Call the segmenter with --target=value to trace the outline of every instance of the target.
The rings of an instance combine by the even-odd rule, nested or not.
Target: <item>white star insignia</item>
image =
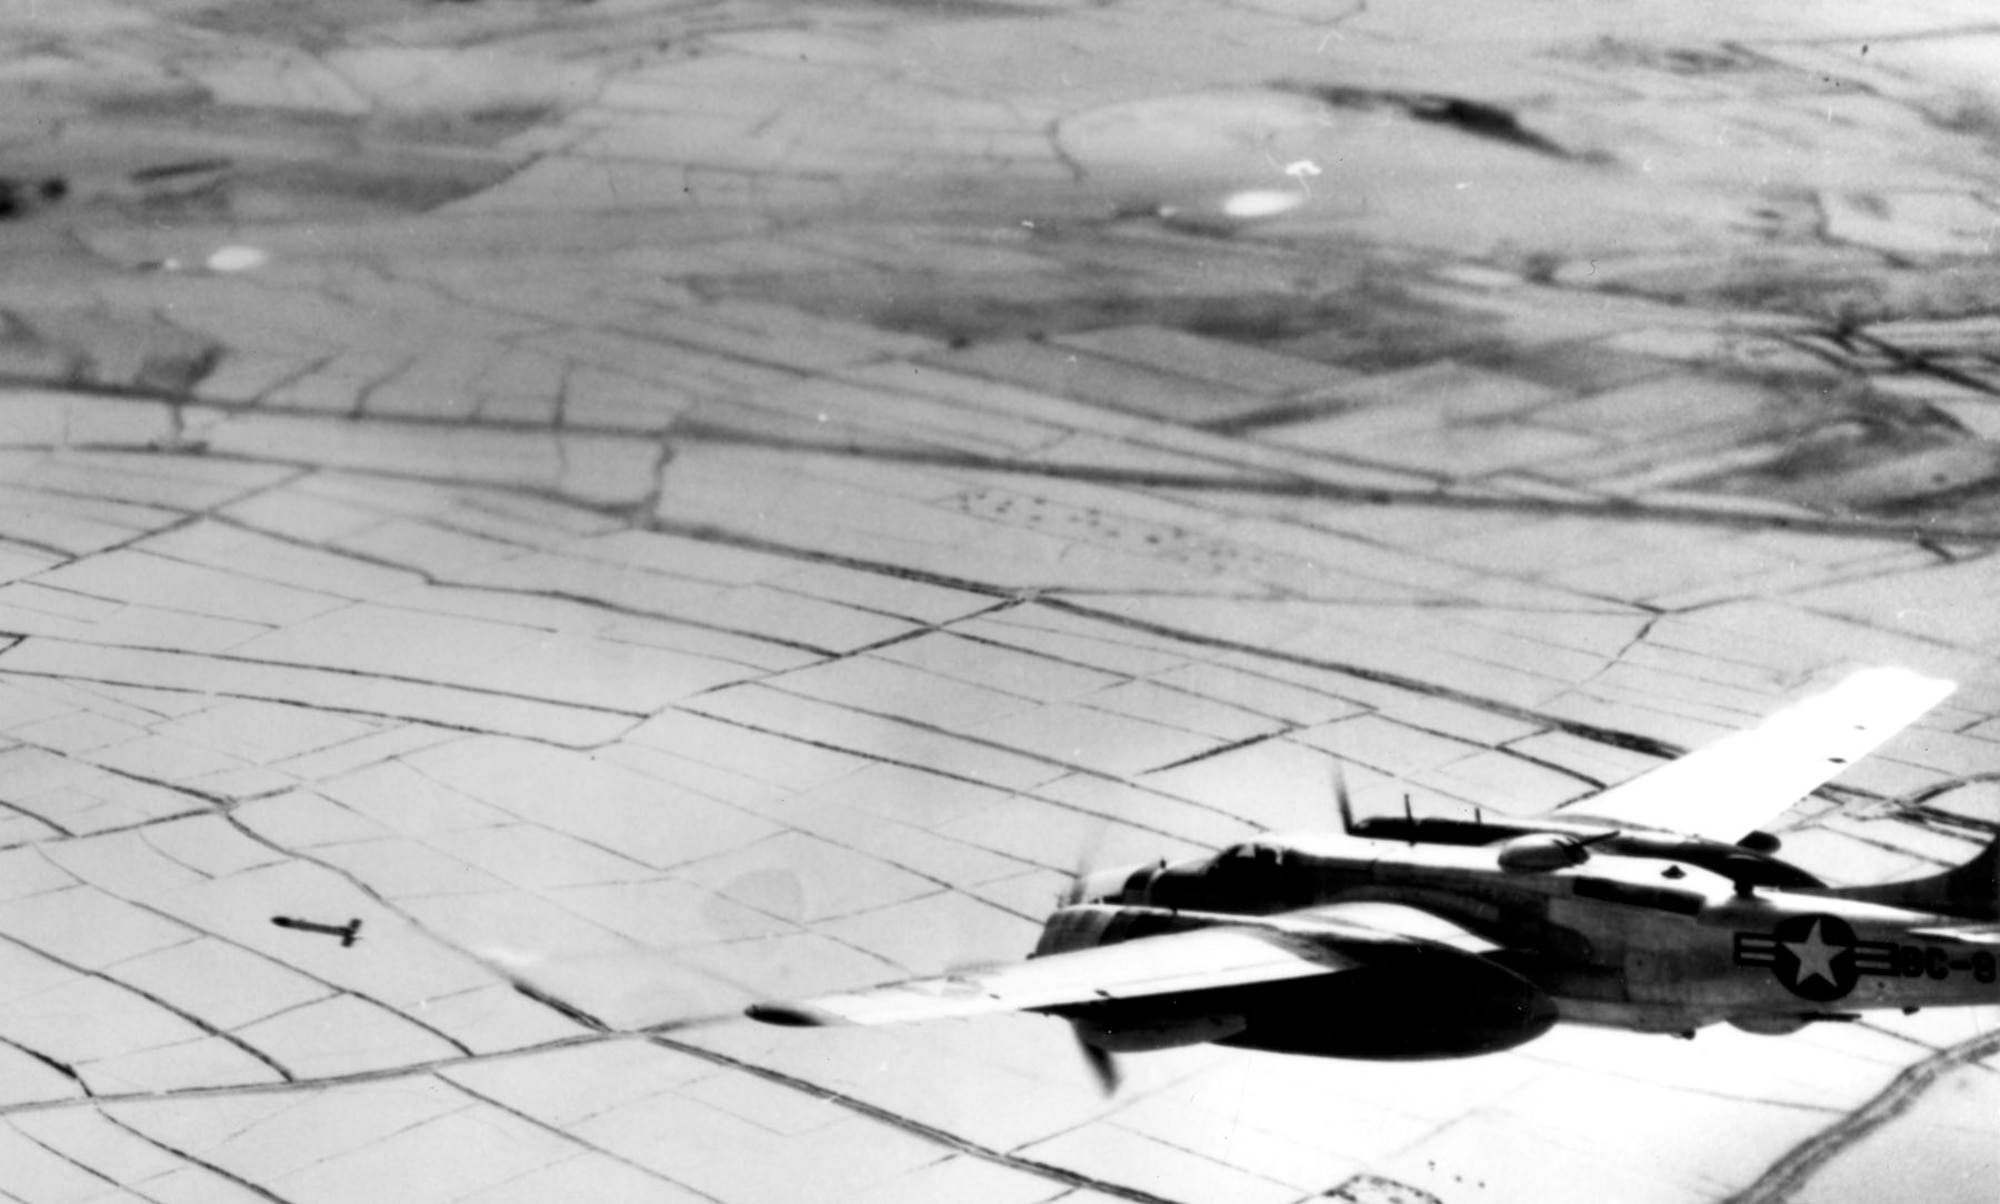
[[[1831,962],[1848,946],[1827,944],[1821,936],[1822,921],[1816,919],[1802,941],[1784,943],[1784,947],[1794,955],[1798,963],[1795,986],[1803,986],[1809,978],[1819,978],[1831,986],[1838,986]]]

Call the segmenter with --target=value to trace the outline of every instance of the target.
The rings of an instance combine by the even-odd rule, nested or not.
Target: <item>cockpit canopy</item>
[[[1172,908],[1219,908],[1253,913],[1309,904],[1319,876],[1311,859],[1277,841],[1251,840],[1233,844],[1211,856],[1160,866],[1132,879],[1126,888],[1125,901]]]
[[[1210,859],[1210,868],[1230,870],[1257,867],[1275,867],[1284,860],[1284,850],[1277,846],[1263,842],[1251,841],[1230,845]]]

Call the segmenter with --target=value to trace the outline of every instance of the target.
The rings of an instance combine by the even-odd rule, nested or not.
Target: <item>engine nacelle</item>
[[[1079,1038],[1085,1043],[1110,1053],[1146,1052],[1192,1045],[1224,1041],[1242,1032],[1248,1024],[1242,1015],[1218,1014],[1176,1019],[1165,1017],[1149,1022],[1140,1020],[1114,1025],[1081,1020],[1071,1022]]]
[[[1206,1041],[1236,1047],[1288,1053],[1369,1060],[1416,1060],[1459,1057],[1511,1048],[1543,1035],[1557,1020],[1556,1004],[1527,980],[1480,957],[1440,947],[1413,947],[1385,953],[1369,965],[1313,977],[1053,1009],[1073,1020],[1086,1043],[1114,1052],[1167,1048]]]
[[[1751,1015],[1732,1017],[1727,1022],[1739,1030],[1758,1035],[1781,1036],[1793,1034],[1807,1026],[1810,1019],[1802,1014],[1786,1015]]]
[[[1781,850],[1782,843],[1779,837],[1761,830],[1754,830],[1736,842],[1741,847],[1755,853],[1766,856],[1772,856]]]
[[[1245,1031],[1220,1043],[1270,1051],[1370,1060],[1420,1060],[1469,1056],[1516,1047],[1544,1034],[1559,1018],[1555,1002],[1523,978],[1472,955],[1427,951],[1396,964],[1373,966],[1277,986],[1288,989],[1280,1006],[1248,1015]]]

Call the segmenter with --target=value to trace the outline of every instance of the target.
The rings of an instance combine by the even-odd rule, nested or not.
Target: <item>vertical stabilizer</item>
[[[1955,869],[1921,878],[1872,886],[1845,888],[1828,892],[1842,897],[1986,922],[2000,922],[2000,837],[1996,838],[1976,857]]]

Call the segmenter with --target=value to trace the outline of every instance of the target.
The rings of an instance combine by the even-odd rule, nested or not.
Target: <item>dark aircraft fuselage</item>
[[[1503,867],[1502,846],[1421,844],[1310,835],[1254,841],[1210,858],[1090,876],[1083,898],[1051,916],[1036,952],[1043,955],[1202,927],[1247,926],[1311,949],[1316,907],[1351,920],[1359,903],[1418,909],[1459,930],[1450,949],[1432,940],[1382,948],[1342,974],[1051,1009],[1076,1021],[1085,1040],[1107,1050],[1147,1049],[1205,1041],[1298,1053],[1396,1059],[1457,1056],[1521,1044],[1560,1021],[1683,1034],[1725,1020],[1752,1032],[1783,1034],[1815,1021],[1853,1019],[1858,1010],[1999,1002],[1994,945],[1935,933],[1969,917],[1864,898],[1873,889],[1767,888],[1768,870],[1738,880],[1643,849],[1636,857],[1601,851],[1574,866],[1532,873]]]

